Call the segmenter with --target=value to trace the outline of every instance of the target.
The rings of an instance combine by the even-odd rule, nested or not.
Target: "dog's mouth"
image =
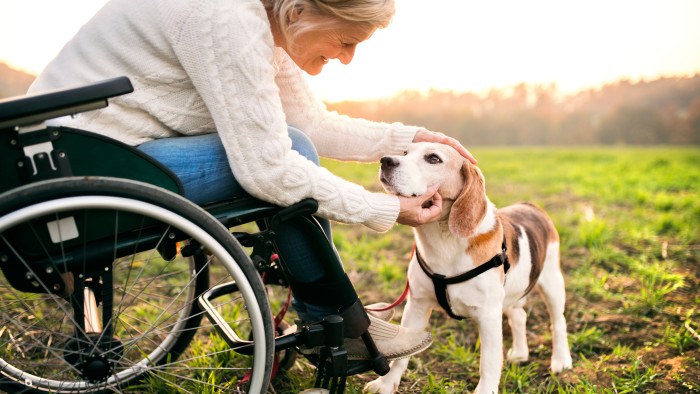
[[[388,187],[390,186],[389,180],[388,179],[384,172],[381,172],[380,175],[380,182],[384,185]]]
[[[397,187],[394,186],[393,181],[390,176],[391,175],[387,175],[383,170],[380,174],[380,181],[384,187],[386,191],[392,194],[400,196],[405,196],[404,194],[399,191]]]
[[[380,174],[379,179],[382,184],[384,188],[387,192],[398,196],[407,197],[417,197],[423,194],[419,192],[412,192],[412,190],[408,190],[400,185],[396,185],[391,173],[386,173],[385,171],[381,171]],[[430,208],[433,204],[433,198],[423,203],[422,206],[424,208]]]

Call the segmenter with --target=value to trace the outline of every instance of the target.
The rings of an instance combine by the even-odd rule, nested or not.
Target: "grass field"
[[[498,207],[528,199],[547,209],[560,231],[562,242],[562,263],[567,284],[567,316],[574,368],[556,376],[549,374],[550,340],[547,312],[538,297],[530,297],[528,304],[528,336],[531,353],[530,362],[518,365],[505,365],[501,385],[503,393],[700,393],[700,321],[698,317],[700,282],[700,148],[494,148],[472,149],[486,178],[487,194]],[[411,228],[398,226],[380,235],[360,226],[335,225],[334,239],[345,265],[365,304],[381,301],[392,301],[401,294],[412,244]],[[435,342],[431,348],[412,360],[399,390],[403,393],[461,393],[473,390],[478,380],[478,342],[474,322],[452,320],[435,311],[430,322]],[[336,174],[378,191],[377,165],[350,164],[327,161],[323,164]],[[275,393],[294,393],[310,385],[313,371],[301,360],[286,376],[276,381],[274,387]],[[365,382],[375,378],[371,373],[350,378],[348,393],[359,393]],[[510,345],[510,331],[504,321],[505,347]]]

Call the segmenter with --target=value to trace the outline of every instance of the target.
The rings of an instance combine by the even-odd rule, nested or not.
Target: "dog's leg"
[[[393,393],[397,390],[401,380],[402,375],[408,367],[409,357],[391,361],[390,370],[387,374],[367,383],[364,388],[364,391],[372,393],[389,394]],[[426,328],[432,310],[429,303],[422,302],[413,300],[409,297],[402,315],[401,326],[421,330]]]
[[[480,361],[480,379],[474,394],[497,394],[500,380],[503,361],[502,308],[502,304],[497,306],[491,305],[482,307],[475,315],[478,325],[481,344]]]
[[[565,302],[566,297],[564,279],[560,269],[559,254],[559,245],[555,243],[549,245],[545,262],[542,272],[538,281],[538,285],[544,300],[547,305],[552,324],[551,328],[552,332],[552,347],[551,370],[556,373],[572,367],[572,360],[569,347],[567,335],[567,324],[564,316]]]
[[[512,348],[508,350],[507,357],[508,361],[516,363],[528,361],[529,356],[529,350],[526,335],[526,326],[527,314],[523,308],[526,298],[521,298],[514,306],[506,308],[504,312],[508,320],[512,335]]]

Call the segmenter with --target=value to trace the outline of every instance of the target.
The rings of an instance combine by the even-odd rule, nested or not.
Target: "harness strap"
[[[434,273],[427,264],[416,247],[415,254],[419,265],[424,272],[432,281],[434,285],[436,297],[439,304],[451,318],[458,320],[465,319],[452,311],[447,294],[447,285],[465,282],[486,272],[491,269],[503,265],[505,274],[509,271],[510,265],[507,255],[506,241],[505,236],[502,245],[502,252],[496,255],[485,263],[473,269],[458,275],[448,277],[444,275]]]

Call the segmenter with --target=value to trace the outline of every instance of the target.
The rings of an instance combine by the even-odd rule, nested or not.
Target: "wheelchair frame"
[[[85,393],[124,392],[147,385],[161,385],[165,391],[189,385],[192,392],[233,391],[259,393],[267,392],[276,353],[293,361],[296,348],[317,349],[306,356],[317,369],[315,386],[343,393],[347,376],[371,370],[383,375],[389,371],[387,360],[378,350],[367,330],[370,322],[354,290],[341,296],[348,308],[319,322],[300,324],[295,332],[277,336],[266,288],[273,285],[294,289],[298,297],[312,297],[284,267],[284,255],[277,259],[276,230],[289,223],[300,226],[318,246],[329,267],[330,288],[336,283],[350,284],[332,246],[313,216],[318,206],[314,200],[304,200],[285,209],[253,199],[236,199],[200,207],[180,196],[181,184],[167,168],[132,147],[90,132],[63,127],[46,126],[46,120],[107,107],[109,98],[134,91],[127,77],[121,77],[86,86],[0,102],[0,154],[6,176],[0,178],[0,384],[2,391],[29,393]],[[345,337],[361,337],[369,349],[370,361],[349,363],[342,343]],[[205,360],[191,360],[184,367],[180,360],[192,357],[191,346],[202,346],[202,341],[215,344]],[[222,368],[203,367],[191,377],[182,378],[182,371],[207,362],[215,358]],[[259,230],[232,231],[232,227],[255,222]],[[223,388],[209,384],[219,372],[224,378]],[[214,333],[224,340],[222,344],[211,338]]]

